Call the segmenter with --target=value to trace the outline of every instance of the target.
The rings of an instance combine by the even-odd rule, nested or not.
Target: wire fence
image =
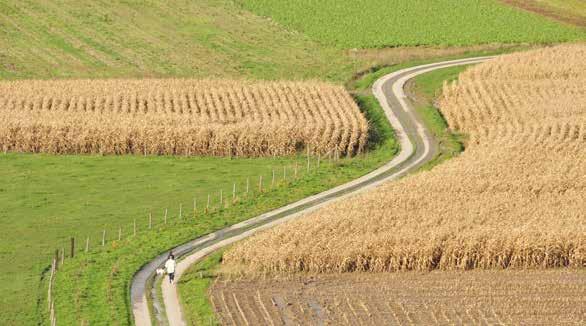
[[[254,177],[247,177],[244,182],[233,182],[230,190],[220,189],[208,192],[204,198],[193,197],[192,202],[173,205],[173,214],[169,207],[152,210],[138,218],[134,218],[132,223],[113,227],[105,227],[93,236],[88,235],[82,236],[71,236],[67,243],[57,248],[52,256],[50,269],[48,269],[49,277],[47,296],[48,319],[51,326],[57,325],[57,320],[55,304],[55,282],[58,272],[67,259],[75,258],[78,253],[89,253],[94,251],[103,250],[110,244],[134,238],[141,234],[165,227],[180,226],[176,221],[185,222],[198,219],[222,211],[247,200],[253,200],[261,195],[280,188],[290,186],[296,181],[318,170],[325,164],[334,164],[341,159],[337,152],[331,152],[324,156],[324,161],[320,155],[312,157],[308,155],[303,165],[297,162],[272,169],[269,173],[269,180],[265,179],[262,174]]]

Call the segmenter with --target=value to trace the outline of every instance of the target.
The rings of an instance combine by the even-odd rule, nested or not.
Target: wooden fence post
[[[180,204],[179,211],[179,217],[181,220],[182,216],[182,204]]]
[[[135,238],[136,234],[136,219],[134,219],[133,224],[133,235]]]
[[[219,204],[219,208],[222,209],[223,207],[223,192],[221,189],[220,191]]]
[[[283,169],[283,180],[287,181],[286,180],[286,176],[287,178],[286,171],[286,166],[284,166]]]
[[[61,265],[63,265],[64,264],[65,254],[64,248],[62,248],[61,251]]]
[[[53,279],[56,267],[56,264],[57,262],[55,257],[53,257],[52,261],[50,279],[49,279],[48,298],[48,310],[51,311],[52,293],[52,287]]]
[[[86,241],[85,252],[88,253],[89,249],[89,242],[90,240],[89,235],[86,239]]]
[[[262,174],[259,178],[259,192],[262,192]]]
[[[246,182],[246,195],[248,195],[249,191],[249,177],[247,177]]]
[[[167,220],[168,210],[166,207],[164,215],[164,223],[165,225],[167,224]]]
[[[55,261],[58,263],[59,262],[59,251],[57,248],[55,251]],[[58,264],[54,267],[56,268],[57,271],[58,268]]]
[[[74,258],[75,254],[75,238],[73,237],[71,237],[70,242],[70,254],[71,258]]]
[[[105,246],[105,239],[106,231],[104,228],[102,236],[102,246]]]
[[[274,187],[275,179],[275,171],[273,168],[272,173],[271,189],[272,188]]]
[[[151,229],[152,227],[152,212],[150,212],[149,215],[149,224],[148,228]]]
[[[120,241],[122,236],[122,230],[120,226],[119,228],[118,237],[118,241]]]
[[[234,181],[233,185],[232,198],[232,202],[234,203],[236,199],[236,184]]]
[[[207,201],[206,209],[206,213],[209,212],[210,204],[210,194],[208,194]]]
[[[197,212],[197,202],[195,197],[194,196],[193,203],[193,213],[195,219]]]

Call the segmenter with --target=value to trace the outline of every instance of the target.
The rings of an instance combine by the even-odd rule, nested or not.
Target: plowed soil
[[[431,325],[476,325],[517,324],[540,325],[583,325],[586,320],[586,272],[582,270],[552,270],[548,271],[491,271],[372,274],[363,273],[335,275],[301,276],[287,279],[259,280],[217,281],[212,288],[210,297],[220,322],[225,325]]]

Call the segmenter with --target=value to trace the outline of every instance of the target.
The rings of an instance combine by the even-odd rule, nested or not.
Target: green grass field
[[[397,0],[305,0],[291,1],[269,0],[237,0],[243,7],[263,16],[270,17],[287,28],[301,32],[324,44],[345,48],[368,48],[429,45],[443,45],[447,46],[495,43],[543,43],[584,39],[585,31],[565,26],[533,14],[506,6],[494,0],[473,0],[463,1],[441,0],[428,1],[424,0],[409,1]]]
[[[208,78],[219,77],[277,79],[294,79],[327,78],[341,81],[350,77],[352,69],[348,69],[352,64],[340,51],[320,45],[301,34],[289,32],[236,6],[231,0],[125,1],[110,1],[70,0],[56,1],[9,0],[0,2],[0,79],[12,78],[113,77],[154,77],[177,76]]]
[[[218,201],[218,191],[222,189],[231,195],[232,182],[238,182],[239,191],[245,183],[246,177],[252,177],[254,182],[262,173],[266,180],[272,172],[271,165],[280,168],[283,164],[292,163],[292,159],[258,159],[236,160],[208,158],[139,157],[57,156],[19,154],[0,154],[0,228],[9,231],[3,234],[0,261],[4,269],[0,276],[0,286],[7,295],[0,299],[3,308],[0,312],[0,320],[20,322],[22,317],[27,321],[34,321],[35,302],[29,299],[38,286],[41,272],[54,249],[66,246],[69,236],[75,236],[83,242],[89,235],[92,247],[98,246],[103,228],[107,230],[108,239],[116,237],[120,226],[125,234],[131,231],[133,220],[137,219],[139,229],[144,229],[148,223],[147,216],[152,211],[156,222],[161,222],[164,208],[170,208],[169,216],[176,216],[181,202],[187,211],[191,211],[193,196],[203,205],[207,198],[208,191],[213,191],[214,202]]]

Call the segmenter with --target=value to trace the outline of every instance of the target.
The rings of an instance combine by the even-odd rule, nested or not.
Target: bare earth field
[[[557,325],[580,325],[586,321],[586,271],[551,270],[547,271],[513,271],[499,272],[489,271],[416,273],[418,272],[376,274],[358,273],[334,275],[298,276],[289,279],[218,281],[211,288],[211,300],[222,325],[397,325],[489,325],[506,324]]]
[[[521,8],[527,11],[533,12],[543,16],[549,17],[553,19],[577,26],[586,27],[586,3],[582,0],[502,0],[504,3]]]

